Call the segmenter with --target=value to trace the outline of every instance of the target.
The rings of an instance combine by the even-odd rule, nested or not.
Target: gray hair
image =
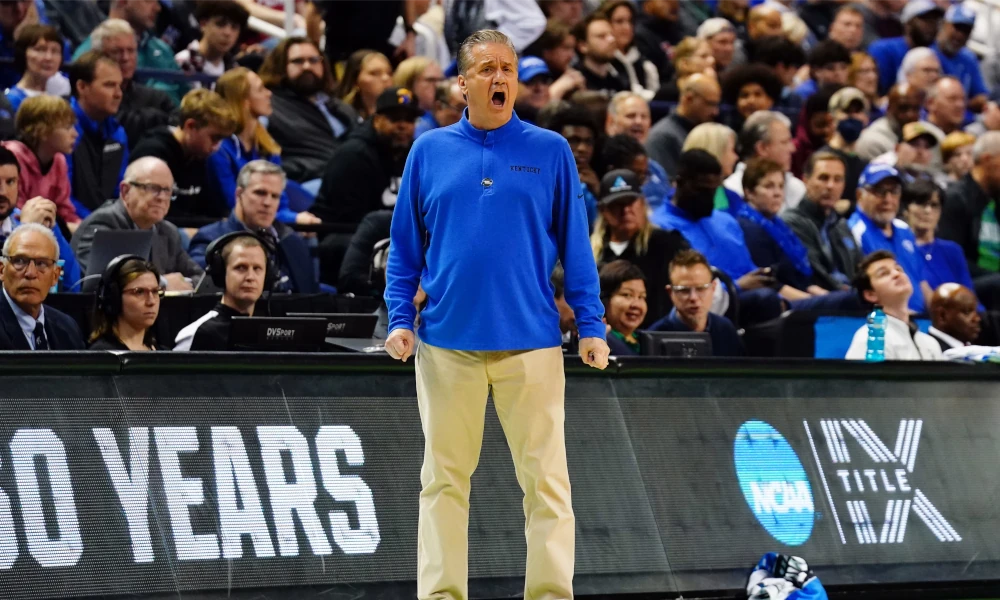
[[[472,51],[475,46],[482,44],[489,44],[493,43],[506,45],[514,55],[516,64],[517,58],[517,51],[513,43],[508,36],[499,31],[485,29],[473,33],[466,38],[462,43],[457,54],[457,72],[464,76],[472,63]]]
[[[262,159],[257,159],[249,162],[242,167],[238,173],[236,183],[237,187],[245,189],[250,185],[251,176],[254,174],[271,175],[280,175],[282,179],[282,188],[286,183],[286,175],[284,170],[279,166],[269,161]]]
[[[613,95],[607,107],[608,114],[616,116],[621,105],[626,101],[633,98],[639,99],[648,106],[648,102],[640,95],[634,92],[628,91],[621,91]]]
[[[917,63],[927,58],[932,57],[938,62],[940,67],[940,62],[934,51],[926,47],[916,47],[907,52],[897,72],[896,83],[907,82],[907,77],[916,67]]]
[[[707,40],[723,32],[730,32],[735,33],[735,28],[727,19],[718,17],[708,19],[701,23],[696,32],[696,37]]]
[[[46,237],[52,245],[55,251],[55,260],[59,260],[59,246],[55,236],[51,229],[37,223],[22,223],[14,229],[4,242],[2,249],[4,260],[8,258],[10,249],[16,237],[24,233],[31,232],[36,232]]]
[[[995,157],[1000,156],[1000,131],[991,131],[984,134],[977,139],[973,147],[973,159],[975,164],[979,164],[981,160],[986,156]]]
[[[91,46],[94,50],[103,51],[103,43],[105,39],[126,35],[135,37],[135,31],[128,22],[122,19],[112,18],[104,21],[97,26],[92,32],[90,36],[91,42]]]
[[[759,110],[755,112],[747,118],[739,134],[739,140],[740,158],[746,162],[756,154],[755,147],[758,142],[770,143],[771,127],[773,123],[778,122],[791,129],[791,120],[785,115],[776,111]]]
[[[926,90],[925,99],[927,101],[934,100],[940,92],[939,88],[942,83],[949,80],[959,86],[962,90],[964,95],[965,91],[964,86],[958,78],[950,75],[944,75],[942,77]]]

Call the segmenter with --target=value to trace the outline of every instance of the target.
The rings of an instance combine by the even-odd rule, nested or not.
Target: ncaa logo
[[[760,524],[778,541],[789,546],[801,545],[810,537],[813,527],[815,510],[810,484],[802,464],[787,440],[767,422],[752,420],[742,424],[737,433],[734,444],[734,462],[741,490],[749,506]]]

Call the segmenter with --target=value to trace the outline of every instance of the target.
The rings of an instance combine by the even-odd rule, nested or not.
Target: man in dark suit
[[[192,290],[191,280],[203,274],[203,269],[184,251],[178,229],[171,223],[164,220],[170,207],[174,186],[174,179],[167,164],[158,158],[146,156],[129,164],[119,187],[120,199],[109,201],[89,215],[80,225],[72,240],[72,247],[83,270],[88,271],[90,254],[96,230],[152,230],[153,234],[150,260],[164,275],[167,290],[172,291]]]
[[[58,244],[51,230],[39,224],[29,223],[18,226],[6,240],[3,247],[3,259],[0,263],[0,277],[3,289],[3,299],[0,303],[0,350],[81,350],[85,348],[83,336],[76,322],[69,316],[51,307],[45,307],[43,303],[51,288],[59,281],[60,269],[57,263],[59,256]]]
[[[211,242],[225,234],[238,231],[252,231],[271,236],[275,241],[276,255],[274,259],[280,271],[274,291],[283,291],[299,293],[317,293],[319,289],[308,247],[303,239],[291,227],[275,220],[280,200],[286,182],[285,173],[282,168],[266,160],[255,160],[247,163],[240,171],[237,177],[236,201],[234,211],[227,219],[202,227],[191,240],[188,253],[203,269],[206,265],[205,252]]]
[[[962,347],[975,343],[979,337],[982,327],[982,318],[978,310],[978,301],[974,292],[968,288],[956,283],[946,283],[939,286],[933,295],[930,307],[932,325],[927,332],[940,344],[942,352],[954,348]]]

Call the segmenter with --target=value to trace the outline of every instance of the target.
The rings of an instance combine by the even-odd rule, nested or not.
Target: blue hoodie
[[[427,304],[420,315],[419,337],[427,344],[454,350],[477,351],[526,350],[561,346],[559,320],[550,275],[558,258],[565,271],[565,299],[574,310],[580,337],[606,337],[597,271],[589,241],[588,224],[575,161],[564,137],[523,122],[514,114],[508,123],[490,132],[474,128],[465,116],[455,125],[428,131],[415,141],[407,159],[393,216],[385,298],[389,313],[389,330],[413,327],[417,312],[412,301],[419,283],[427,294]]]

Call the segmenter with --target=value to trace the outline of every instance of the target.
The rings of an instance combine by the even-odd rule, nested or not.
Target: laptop
[[[367,313],[294,313],[287,313],[287,317],[316,318],[322,318],[326,320],[326,326],[325,337],[344,338],[363,338],[368,339],[372,338],[378,319],[378,315]]]
[[[318,352],[322,350],[325,338],[325,319],[314,318],[233,317],[228,346],[228,350],[239,351],[280,352]]]
[[[153,230],[97,230],[94,234],[86,276],[99,275],[103,274],[108,264],[114,259],[123,255],[136,255],[142,257],[150,257],[153,234]],[[83,282],[81,291],[86,292],[96,291],[99,283],[99,277],[94,277]]]

